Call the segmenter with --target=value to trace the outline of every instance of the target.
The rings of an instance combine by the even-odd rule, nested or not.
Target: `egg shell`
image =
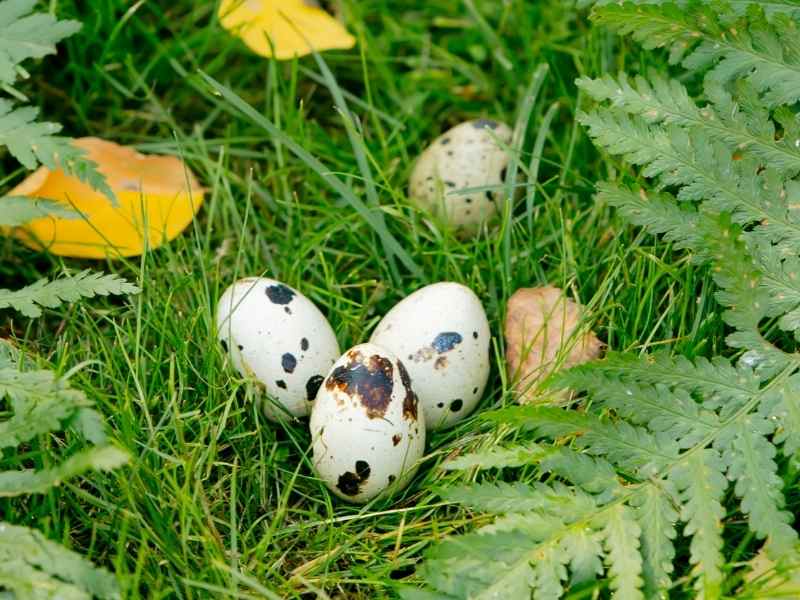
[[[467,287],[453,282],[440,282],[419,289],[394,306],[378,324],[369,341],[395,353],[404,360],[425,413],[428,430],[432,431],[453,425],[471,413],[481,398],[489,376],[489,359],[490,329],[483,306],[473,291]]]
[[[480,119],[459,124],[438,137],[418,158],[410,178],[409,193],[412,202],[431,213],[441,216],[459,232],[468,235],[478,232],[481,224],[497,213],[505,196],[505,190],[501,188],[510,156],[503,147],[511,142],[512,131],[506,124],[488,119]],[[477,191],[464,194],[458,190],[496,185],[494,190]]]
[[[393,353],[373,344],[360,344],[347,351],[332,368],[318,394],[312,410],[310,421],[314,465],[319,476],[333,493],[347,501],[363,503],[391,489],[398,490],[410,481],[424,452],[426,432],[424,415],[412,386],[412,381],[404,365]]]
[[[218,338],[237,371],[247,378],[259,382],[267,394],[295,417],[306,416],[325,375],[341,353],[333,330],[325,317],[312,301],[296,290],[278,281],[267,278],[246,278],[233,283],[223,294],[218,303],[216,318]],[[265,400],[264,405],[265,414],[274,421],[286,415],[273,401]]]

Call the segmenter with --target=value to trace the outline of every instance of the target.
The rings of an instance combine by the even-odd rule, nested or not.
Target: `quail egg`
[[[512,131],[506,124],[488,119],[480,119],[459,124],[438,137],[418,158],[410,178],[409,193],[412,202],[424,209],[443,217],[459,232],[466,235],[475,234],[483,223],[497,213],[506,194],[502,186],[510,157],[505,147],[511,142]],[[484,191],[460,192],[464,189],[495,186]]]
[[[411,377],[402,362],[393,353],[373,344],[362,344],[354,347],[340,357],[328,374],[313,406],[310,419],[314,465],[319,476],[333,493],[348,501],[363,503],[391,489],[397,490],[406,485],[413,475],[424,452],[426,432],[424,415],[418,404]]]
[[[424,410],[428,429],[432,431],[452,425],[471,413],[481,398],[489,376],[490,329],[484,309],[479,299],[472,290],[465,286],[454,282],[440,282],[419,289],[395,305],[378,324],[369,341],[395,353],[405,362]]]
[[[269,398],[263,405],[268,418],[276,419],[287,411],[292,415],[298,417],[307,415],[325,375],[341,353],[331,325],[313,302],[296,290],[276,280],[265,278],[246,278],[233,283],[223,294],[218,303],[216,317],[218,339],[236,369],[245,377],[260,383]]]

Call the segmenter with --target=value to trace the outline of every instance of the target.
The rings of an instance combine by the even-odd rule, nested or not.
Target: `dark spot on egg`
[[[478,392],[478,387],[474,387],[473,390],[473,394],[477,394]]]
[[[479,335],[477,331],[473,331],[473,333],[472,334],[474,339],[478,339]]]
[[[439,356],[436,360],[434,364],[434,368],[435,370],[439,370],[447,367],[448,362],[447,361],[447,357],[445,356]]]
[[[229,349],[228,350],[228,345],[226,341],[223,339],[219,341],[224,351],[225,352],[227,353]]]
[[[458,333],[454,332],[443,332],[438,334],[431,344],[435,351],[441,354],[452,350],[456,345],[460,344],[463,340],[462,336]]]
[[[360,481],[358,477],[355,473],[347,471],[339,476],[337,483],[337,488],[344,494],[350,496],[356,496],[359,492]]]
[[[448,150],[447,153],[448,156],[452,157],[454,154],[454,152],[452,150]]]
[[[506,178],[507,172],[507,168],[505,167],[501,170],[500,175],[500,180],[504,182]]]
[[[280,305],[285,305],[290,303],[296,294],[292,289],[282,284],[277,284],[275,285],[271,285],[266,288],[266,294],[272,303]]]
[[[388,477],[388,479],[389,483],[393,483],[396,479],[396,476],[392,474],[391,473]]]
[[[397,446],[400,442],[402,438],[403,437],[399,434],[395,434],[392,436],[392,440],[393,446]]]
[[[473,122],[473,127],[476,129],[486,129],[486,128],[494,130],[498,127],[498,123],[496,121],[488,119],[480,119]]]
[[[284,371],[289,374],[293,373],[297,365],[297,360],[293,354],[289,353],[283,353],[281,360],[281,364]]]
[[[240,345],[237,345],[238,350],[241,351],[243,350],[243,345],[239,344]]]
[[[444,181],[445,185],[450,188],[455,188],[456,186],[456,184],[454,182],[450,181]]]
[[[473,200],[471,196],[470,198],[469,196],[465,198],[465,202],[468,204],[472,203]]]
[[[446,145],[450,143],[450,138],[446,137],[442,139],[441,142],[442,145]]]
[[[489,202],[493,202],[495,201],[495,197],[492,191],[488,190],[485,192],[485,196],[486,198]]]
[[[301,339],[300,346],[302,351],[307,351],[309,347],[309,343],[308,339],[304,337],[304,338]]]
[[[455,399],[457,400],[453,400],[450,404],[450,410],[453,412],[458,412],[463,406],[463,401],[460,399]]]
[[[348,471],[339,476],[337,483],[337,488],[344,494],[350,496],[354,496],[358,494],[360,489],[360,485],[369,478],[371,470],[369,465],[366,461],[358,460],[355,464],[355,472]]]
[[[287,389],[287,385],[286,385],[285,381],[281,380],[277,380],[276,383],[277,387],[278,387],[285,390]]]
[[[316,398],[319,389],[324,381],[324,377],[321,375],[315,375],[310,377],[306,383],[307,400],[312,401]]]
[[[347,355],[349,360],[347,364],[336,367],[326,381],[325,385],[328,390],[338,390],[352,397],[356,397],[365,408],[369,418],[382,418],[391,402],[393,389],[393,367],[391,361],[384,357],[377,355],[370,356],[365,363],[360,353],[351,351]]]
[[[403,403],[403,417],[409,420],[417,421],[418,405],[418,398],[416,394],[413,390],[410,376],[402,361],[398,360],[398,369],[401,380],[405,390],[405,395]]]
[[[286,306],[285,305],[284,310],[285,312],[290,315],[292,314],[290,307]]]
[[[439,402],[438,404],[437,402],[437,407],[439,408],[443,408],[444,406],[444,402]]]
[[[356,473],[362,482],[369,478],[371,470],[369,465],[366,461],[362,460],[358,460],[355,465],[356,469]]]

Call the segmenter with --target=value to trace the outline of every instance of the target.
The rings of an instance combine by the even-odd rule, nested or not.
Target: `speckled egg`
[[[310,421],[313,450],[313,462],[317,472],[330,490],[345,500],[363,503],[390,489],[398,490],[412,478],[424,451],[426,433],[424,413],[419,408],[411,378],[403,363],[393,353],[373,344],[361,344],[347,351],[336,363],[328,374],[313,406]]]
[[[227,289],[219,300],[216,316],[218,338],[235,368],[246,378],[257,381],[267,394],[264,408],[268,418],[275,419],[287,412],[298,417],[307,415],[324,377],[340,354],[338,343],[330,324],[315,304],[298,291],[276,280],[265,278],[246,278],[236,282]]]
[[[452,282],[440,282],[417,290],[392,308],[379,323],[373,333],[370,341],[395,353],[403,359],[407,367],[424,410],[428,429],[432,431],[452,425],[470,414],[481,398],[489,375],[490,329],[483,306],[473,291],[463,285]]]
[[[459,124],[436,139],[419,157],[411,174],[409,192],[412,202],[434,214],[441,216],[460,233],[467,235],[476,233],[480,228],[481,224],[497,213],[505,196],[505,191],[501,187],[510,158],[504,147],[511,142],[512,132],[507,125],[494,120],[480,119]],[[495,189],[462,193],[461,189],[495,186]]]

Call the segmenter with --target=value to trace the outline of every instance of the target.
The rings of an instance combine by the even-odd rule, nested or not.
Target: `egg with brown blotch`
[[[389,491],[399,490],[410,481],[424,453],[426,433],[425,418],[404,363],[396,355],[374,344],[361,344],[350,349],[338,359],[323,382],[312,410],[310,421],[314,467],[320,478],[333,493],[347,501],[363,503]]]
[[[424,410],[428,429],[432,431],[453,425],[471,413],[481,398],[489,376],[490,329],[483,306],[476,294],[466,286],[453,282],[440,282],[419,289],[395,305],[376,326],[370,341],[400,356],[404,361]]]
[[[217,305],[216,318],[217,335],[222,348],[237,371],[246,378],[257,383],[266,394],[264,409],[269,418],[275,420],[288,413],[299,418],[308,414],[324,376],[341,353],[332,328],[323,314],[312,301],[298,291],[274,279],[253,277],[239,280],[230,286],[222,295]]]

